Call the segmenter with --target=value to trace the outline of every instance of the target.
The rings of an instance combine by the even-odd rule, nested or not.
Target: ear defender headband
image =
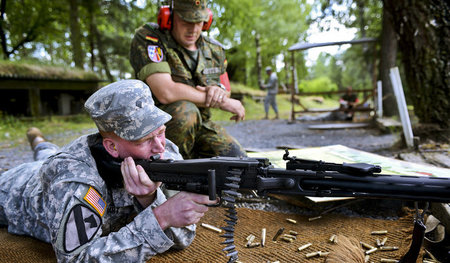
[[[157,17],[157,21],[159,26],[162,30],[171,30],[173,17],[172,16],[172,7],[170,6],[164,5],[166,6],[161,6]],[[213,20],[213,15],[212,11],[208,8],[206,8],[207,11],[209,15],[208,21],[203,23],[202,31],[206,31],[209,30]],[[172,5],[173,7],[173,3],[172,1]]]

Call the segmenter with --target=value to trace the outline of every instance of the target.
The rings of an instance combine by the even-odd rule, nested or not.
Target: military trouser
[[[173,103],[159,106],[159,108],[172,115],[172,119],[166,124],[166,137],[178,146],[180,152],[184,159],[207,158],[217,156],[246,156],[245,151],[238,141],[226,132],[224,128],[209,120],[203,120],[199,108],[193,103],[186,101],[179,101]]]

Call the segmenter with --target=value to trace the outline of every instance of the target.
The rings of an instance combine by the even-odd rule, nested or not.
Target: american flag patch
[[[84,198],[89,204],[93,206],[96,211],[97,211],[102,217],[105,211],[106,205],[106,203],[105,202],[94,188],[90,187],[87,193]]]

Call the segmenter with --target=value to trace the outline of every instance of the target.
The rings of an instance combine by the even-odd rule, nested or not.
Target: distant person
[[[207,0],[173,0],[170,7],[162,7],[158,16],[158,24],[148,23],[137,29],[130,48],[130,62],[135,72],[135,76],[149,85],[157,106],[171,115],[173,119],[167,123],[167,138],[174,142],[179,148],[182,155],[185,159],[202,158],[217,156],[246,156],[245,150],[224,128],[210,120],[211,115],[210,108],[217,108],[233,114],[231,119],[237,121],[243,120],[245,116],[245,109],[240,101],[230,98],[230,94],[220,80],[221,76],[225,74],[227,65],[224,48],[219,42],[202,34],[202,30],[207,30],[212,20],[212,13],[207,7]]]
[[[345,120],[353,120],[354,115],[354,111],[353,110],[356,105],[359,101],[356,94],[352,92],[352,88],[353,87],[349,86],[346,88],[346,92],[340,99],[340,110],[343,110],[345,115]]]
[[[175,145],[165,138],[165,123],[172,117],[155,106],[148,86],[140,80],[123,80],[106,86],[95,92],[85,103],[85,107],[98,128],[98,132],[80,137],[62,148],[46,141],[38,128],[32,128],[27,131],[27,137],[34,152],[35,162],[26,163],[0,174],[0,225],[7,225],[9,234],[27,235],[52,244],[58,262],[145,262],[157,253],[162,253],[171,248],[184,248],[193,242],[195,234],[195,225],[208,209],[205,205],[214,203],[208,196],[185,192],[179,192],[168,200],[159,187],[161,182],[153,182],[141,166],[135,164],[134,159],[148,159],[157,155],[165,159],[180,159],[181,157]],[[109,173],[104,163],[111,161],[121,163],[121,176],[114,176]]]
[[[275,72],[272,72],[272,69],[269,65],[265,70],[268,76],[268,80],[266,84],[261,84],[260,88],[264,90],[265,89],[267,89],[267,94],[264,100],[265,118],[263,119],[268,119],[269,117],[269,104],[273,109],[276,115],[274,119],[279,119],[279,114],[276,100],[276,96],[278,92],[278,80],[277,76]]]

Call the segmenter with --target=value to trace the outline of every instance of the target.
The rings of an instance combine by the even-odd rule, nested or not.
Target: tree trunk
[[[88,40],[89,44],[90,62],[90,67],[92,71],[95,71],[95,64],[96,58],[94,50],[95,50],[95,30],[96,24],[95,15],[97,8],[97,3],[91,0],[84,0],[83,2],[88,12],[88,21],[89,25]]]
[[[256,68],[257,72],[258,84],[260,87],[263,83],[261,71],[262,69],[261,48],[260,43],[259,44],[260,39],[260,35],[257,33],[256,32],[255,38],[256,56]]]
[[[0,33],[1,45],[3,53],[3,58],[6,60],[8,60],[10,55],[8,52],[7,48],[7,44],[6,35],[3,28],[4,22],[4,15],[6,11],[6,0],[1,0],[0,11]]]
[[[96,26],[94,26],[94,29],[96,37],[96,42],[98,49],[100,62],[101,62],[106,75],[109,81],[112,82],[114,81],[114,78],[111,73],[109,69],[109,68],[105,53],[104,52],[103,43],[101,37],[101,35]]]
[[[397,36],[394,29],[393,24],[393,16],[391,10],[388,5],[393,3],[389,0],[384,0],[383,13],[382,27],[381,46],[380,73],[380,78],[382,82],[383,110],[383,115],[390,117],[398,115],[398,109],[391,82],[389,75],[389,69],[396,66],[397,46]]]
[[[83,68],[83,59],[84,57],[82,48],[81,43],[81,37],[79,21],[78,2],[77,0],[67,0],[69,1],[70,11],[69,21],[70,27],[70,38],[72,46],[73,58],[76,67],[81,68]]]
[[[415,113],[421,123],[426,124],[436,124],[443,128],[450,128],[450,54],[449,50],[450,44],[450,4],[448,1],[434,0],[409,0],[407,1],[385,1],[390,3],[386,6],[390,9],[390,13],[395,14],[393,17],[395,30],[400,37],[399,42],[399,47],[402,53],[402,59],[404,66],[407,85],[409,89],[409,97],[413,104]]]

